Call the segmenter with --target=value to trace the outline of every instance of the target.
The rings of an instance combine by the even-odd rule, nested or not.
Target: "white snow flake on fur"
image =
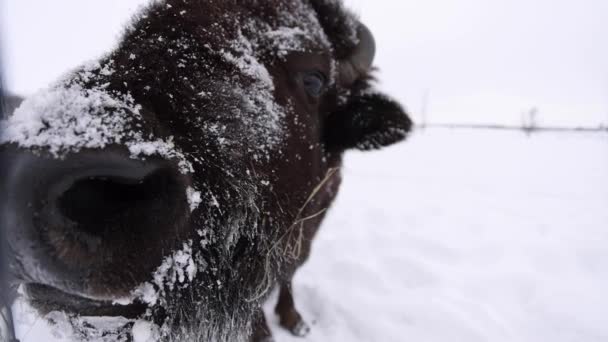
[[[304,51],[303,42],[308,39],[307,32],[299,27],[281,27],[276,30],[270,30],[265,33],[265,38],[273,42],[274,50],[279,57],[284,58],[291,52],[296,51]]]
[[[154,287],[151,283],[145,283],[136,288],[133,292],[133,298],[129,298],[128,301],[120,303],[124,305],[131,304],[135,298],[139,298],[145,303],[153,304],[157,303],[158,299],[158,293]]]
[[[139,132],[128,130],[128,125],[132,120],[140,118],[140,106],[136,104],[130,95],[111,94],[99,88],[86,89],[77,84],[69,86],[58,86],[41,91],[24,101],[7,120],[0,122],[0,144],[14,143],[23,148],[45,148],[57,158],[70,152],[77,152],[84,148],[93,148],[102,149],[111,144],[122,144],[127,146],[133,158],[157,155],[170,159],[176,159],[181,172],[185,174],[193,172],[193,167],[175,145],[172,139],[145,140]],[[78,75],[86,79],[90,72],[85,70]]]
[[[251,77],[266,88],[270,90],[274,90],[274,85],[270,74],[264,64],[261,63],[255,56],[254,44],[244,36],[242,32],[239,32],[239,38],[232,43],[231,46],[239,56],[238,57],[227,51],[223,51],[223,55],[226,60],[234,64],[245,74]]]
[[[190,206],[190,210],[193,211],[198,208],[198,206],[202,203],[201,192],[197,191],[193,188],[192,187],[188,187],[186,191],[187,199]]]
[[[244,87],[242,83],[238,82],[226,84],[226,89],[230,89],[236,96],[241,99],[242,111],[235,116],[248,130],[247,136],[251,141],[247,143],[256,149],[249,151],[257,161],[269,157],[270,153],[280,153],[280,149],[274,148],[280,144],[286,134],[283,121],[289,109],[284,107],[277,103],[274,92],[275,88],[272,77],[265,64],[268,57],[268,51],[272,51],[273,57],[283,58],[292,52],[307,52],[310,46],[316,46],[320,43],[325,48],[330,49],[331,45],[317,18],[306,4],[294,4],[291,11],[283,11],[279,16],[279,26],[273,26],[259,19],[251,19],[242,24],[235,39],[229,42],[227,46],[218,50],[221,57],[226,61],[232,64],[244,75],[254,82]],[[210,94],[202,92],[198,95],[205,97]],[[227,143],[236,143],[231,140]]]
[[[45,147],[55,156],[72,151],[77,151],[83,148],[104,148],[107,144],[120,143],[124,136],[124,128],[128,120],[128,115],[138,116],[140,107],[134,104],[132,99],[128,94],[121,97],[111,95],[101,89],[86,89],[75,85],[70,87],[57,87],[42,91],[24,101],[11,117],[2,123],[2,134],[0,138],[0,143],[15,143],[24,148],[40,148]]]
[[[224,49],[219,52],[223,59],[232,64],[246,76],[254,82],[246,87],[239,83],[226,84],[226,88],[233,92],[236,98],[240,98],[242,109],[240,113],[234,113],[236,118],[238,118],[249,131],[247,135],[257,147],[259,153],[268,156],[271,150],[282,141],[285,134],[282,121],[285,116],[285,109],[276,102],[274,96],[274,82],[268,70],[256,54],[258,47],[258,41],[245,36],[243,32],[239,30],[238,38],[229,43],[228,49]]]
[[[160,332],[158,326],[150,322],[143,320],[139,320],[135,322],[135,323],[132,329],[133,338],[133,342],[157,342],[160,338]]]
[[[183,153],[176,147],[172,138],[165,140],[146,141],[140,140],[125,142],[133,158],[137,158],[143,156],[148,156],[159,155],[168,159],[177,159],[179,170],[184,174],[193,173],[194,169],[191,162],[188,161]]]
[[[133,291],[133,297],[131,303],[135,298],[139,298],[146,303],[154,306],[160,300],[162,300],[165,293],[165,289],[173,290],[177,286],[188,287],[188,283],[193,281],[198,271],[198,267],[195,261],[192,249],[193,242],[189,241],[188,243],[184,243],[183,248],[175,252],[170,256],[166,257],[162,264],[156,270],[153,275],[153,279],[152,283],[147,283],[141,284],[138,288]]]

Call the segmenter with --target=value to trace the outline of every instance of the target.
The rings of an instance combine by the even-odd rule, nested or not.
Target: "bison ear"
[[[329,147],[344,150],[354,148],[362,150],[369,150],[376,149],[396,143],[405,139],[412,127],[412,121],[402,107],[395,101],[382,94],[376,93],[361,93],[350,97],[346,103],[327,118],[325,129],[325,141]]]

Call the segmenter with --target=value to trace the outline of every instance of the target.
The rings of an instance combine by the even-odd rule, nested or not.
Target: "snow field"
[[[266,307],[277,341],[428,341],[493,341],[608,341],[608,210],[608,136],[604,134],[568,134],[542,133],[528,137],[519,132],[435,129],[419,132],[408,142],[380,152],[349,154],[345,160],[343,189],[315,242],[310,260],[298,273],[295,280],[295,298],[302,314],[313,325],[311,335],[303,340],[291,336],[279,328],[270,303]]]

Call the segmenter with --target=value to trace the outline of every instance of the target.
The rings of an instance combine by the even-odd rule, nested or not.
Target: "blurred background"
[[[536,110],[538,124],[547,126],[590,127],[608,126],[608,39],[608,2],[604,0],[422,0],[346,0],[375,33],[379,44],[377,64],[381,69],[382,85],[407,105],[419,123],[469,123],[521,125],[523,115]],[[20,94],[28,94],[47,84],[69,69],[86,60],[93,59],[112,47],[125,24],[144,0],[59,0],[50,2],[37,0],[4,0],[1,24],[4,33],[6,70],[8,89]]]
[[[270,319],[277,341],[383,341],[464,341],[469,342],[608,341],[608,228],[608,52],[608,0],[346,0],[375,34],[378,45],[379,86],[405,104],[420,127],[407,142],[375,153],[350,152],[345,159],[343,189],[315,242],[311,260],[298,272],[295,282],[296,301],[314,329],[308,339],[295,339],[277,328],[276,319]],[[125,24],[146,0],[4,0],[0,11],[7,89],[28,96],[69,70],[108,51],[116,43]],[[21,341],[49,341],[51,334],[43,321],[22,303],[16,305]],[[274,317],[269,306],[267,316]]]

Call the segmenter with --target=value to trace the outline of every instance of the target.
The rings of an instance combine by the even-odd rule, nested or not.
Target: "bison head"
[[[335,0],[196,1],[169,0],[154,2],[134,19],[117,48],[99,60],[74,70],[56,84],[24,101],[3,124],[0,222],[9,234],[9,244],[14,256],[12,267],[31,303],[44,313],[57,310],[84,316],[118,316],[147,319],[161,325],[164,337],[195,336],[201,340],[237,340],[248,330],[251,314],[280,278],[290,274],[308,252],[302,241],[311,238],[338,189],[342,153],[349,148],[375,149],[404,139],[412,123],[398,104],[373,89],[370,73],[376,47],[371,32]]]

